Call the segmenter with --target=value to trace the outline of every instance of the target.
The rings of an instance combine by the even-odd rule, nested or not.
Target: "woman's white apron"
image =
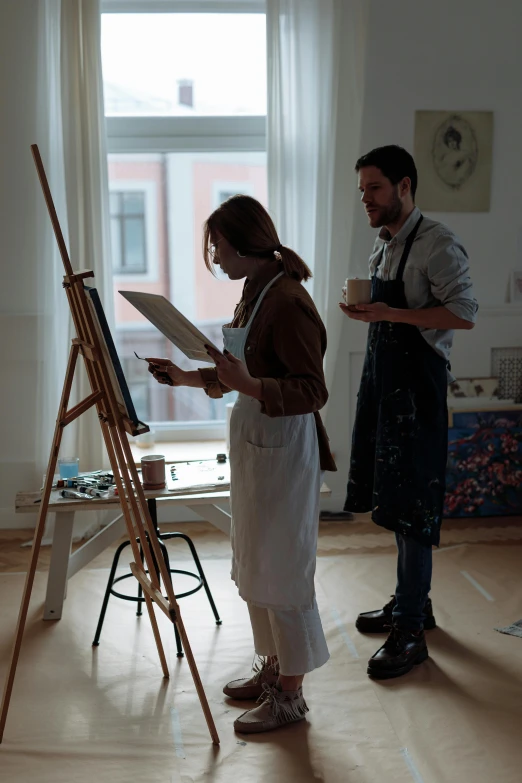
[[[232,412],[230,428],[231,504],[232,521],[231,536],[233,554],[231,575],[243,599],[262,607],[299,608],[311,606],[314,598],[314,584],[321,480],[318,442],[314,415],[310,414],[272,418],[261,412],[260,402],[240,393]],[[264,297],[270,287],[284,273],[280,273],[262,291],[251,316],[245,328],[223,328],[224,347],[241,361],[245,362],[245,345],[251,326]]]

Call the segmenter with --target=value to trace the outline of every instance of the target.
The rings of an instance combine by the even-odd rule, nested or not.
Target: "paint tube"
[[[87,492],[88,489],[93,489],[102,492],[108,490],[111,485],[107,483],[104,483],[96,481],[87,481],[83,480],[71,479],[64,482],[63,486],[66,486],[67,488],[74,489],[80,492]]]
[[[65,498],[76,499],[81,499],[85,500],[87,499],[91,500],[91,495],[84,493],[71,489],[65,489],[60,491],[61,496]]]
[[[85,492],[89,495],[93,497],[106,497],[106,493],[105,491],[101,491],[97,488],[91,487],[85,490]]]
[[[83,479],[73,478],[64,480],[64,487],[71,489],[76,489],[79,491],[83,491],[83,487],[92,485]]]

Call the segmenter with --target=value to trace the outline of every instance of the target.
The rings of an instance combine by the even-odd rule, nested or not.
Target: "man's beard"
[[[381,227],[393,224],[399,219],[402,211],[402,203],[397,193],[393,195],[392,201],[385,207],[379,209],[378,223],[375,227]]]

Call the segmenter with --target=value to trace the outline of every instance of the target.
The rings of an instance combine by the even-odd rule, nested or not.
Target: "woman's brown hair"
[[[275,252],[280,253],[282,264],[285,274],[299,281],[305,281],[312,277],[311,271],[297,253],[281,244],[272,219],[260,202],[250,196],[242,195],[235,195],[223,203],[212,213],[204,224],[203,235],[203,252],[205,264],[210,271],[214,273],[211,248],[216,243],[216,233],[219,232],[240,255],[276,260]]]

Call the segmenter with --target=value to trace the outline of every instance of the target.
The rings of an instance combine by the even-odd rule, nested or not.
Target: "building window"
[[[241,296],[243,281],[231,281],[217,271],[217,280],[204,266],[201,248],[202,224],[214,209],[233,194],[248,194],[267,205],[266,154],[266,41],[265,16],[261,0],[215,0],[220,12],[208,13],[209,4],[194,0],[191,13],[150,11],[162,4],[102,0],[102,45],[105,104],[109,154],[109,184],[113,197],[114,293],[117,347],[122,359],[133,399],[143,418],[156,431],[156,439],[197,438],[224,438],[227,403],[234,402],[235,393],[212,401],[202,389],[162,387],[147,373],[145,362],[134,363],[133,355],[166,357],[185,369],[194,369],[199,365],[187,359],[117,292],[123,287],[165,296],[215,344],[222,346],[222,325],[228,323]],[[123,226],[128,219],[136,221],[130,231],[128,259],[123,259]],[[131,212],[126,211],[125,194],[130,197]],[[215,54],[216,39],[221,50],[218,59]],[[141,223],[137,225],[139,199]],[[109,13],[118,6],[120,13]]]
[[[143,274],[147,272],[146,232],[145,193],[137,191],[113,191],[110,195],[111,231],[113,271],[118,274]]]
[[[237,180],[229,181],[218,180],[213,183],[213,202],[214,208],[218,207],[230,198],[236,195],[247,195],[255,197],[255,185],[250,179],[242,180],[238,176]]]
[[[234,190],[235,191],[222,191],[220,190],[218,194],[218,204],[221,204],[236,195],[238,195],[238,191]]]

